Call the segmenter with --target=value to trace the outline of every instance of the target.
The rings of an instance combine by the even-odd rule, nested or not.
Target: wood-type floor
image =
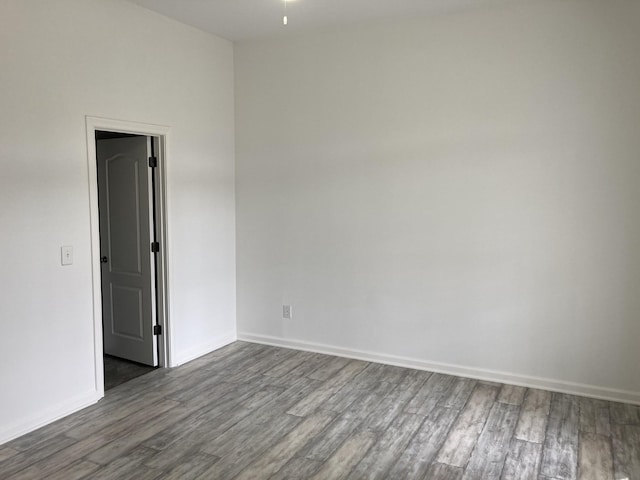
[[[108,355],[104,355],[104,390],[109,390],[123,383],[125,383],[135,378],[153,371],[156,368]]]
[[[97,479],[379,479],[549,479],[640,480],[640,407],[505,385],[292,350],[238,342],[176,369],[155,371],[112,389],[101,402],[0,447],[0,479],[46,479],[50,480]]]

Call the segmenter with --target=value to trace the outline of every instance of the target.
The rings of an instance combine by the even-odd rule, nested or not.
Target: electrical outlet
[[[283,318],[288,319],[292,319],[292,309],[291,305],[283,305]]]

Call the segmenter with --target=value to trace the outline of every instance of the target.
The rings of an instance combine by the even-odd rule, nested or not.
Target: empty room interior
[[[0,371],[0,479],[237,479],[640,480],[640,1],[631,0],[0,0]]]

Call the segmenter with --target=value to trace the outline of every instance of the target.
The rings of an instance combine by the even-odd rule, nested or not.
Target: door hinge
[[[154,168],[158,166],[158,161],[157,157],[149,157],[149,167]]]
[[[159,248],[159,242],[152,242],[151,245],[151,252],[153,253],[157,253],[160,251]]]
[[[162,333],[162,329],[161,325],[154,325],[153,330],[153,334],[156,335],[161,335]]]

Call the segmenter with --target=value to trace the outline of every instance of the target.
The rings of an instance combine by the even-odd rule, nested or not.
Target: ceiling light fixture
[[[287,26],[286,25],[288,24],[287,9],[287,0],[284,0],[284,8],[283,25]]]

